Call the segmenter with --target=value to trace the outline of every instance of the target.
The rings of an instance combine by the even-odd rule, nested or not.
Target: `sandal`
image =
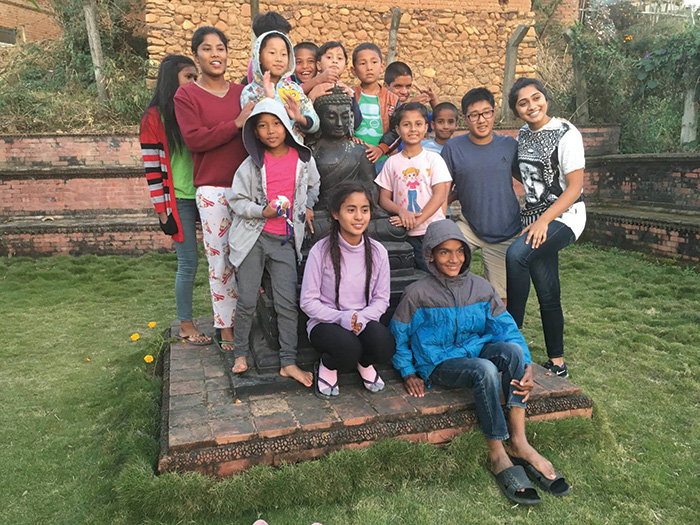
[[[178,339],[188,344],[195,346],[207,346],[213,343],[213,339],[205,334],[201,333],[197,333],[188,336],[181,334],[177,335]],[[196,338],[203,338],[205,340],[195,341]]]
[[[314,392],[316,396],[321,399],[331,399],[339,394],[338,382],[332,385],[325,380],[320,377],[319,372],[319,366],[320,362],[316,362],[314,365]],[[319,382],[321,382],[330,389],[330,394],[323,393],[320,389]]]
[[[557,477],[553,480],[549,479],[545,476],[531,464],[522,458],[515,457],[511,457],[511,461],[516,465],[523,467],[528,477],[536,483],[539,487],[547,492],[559,497],[565,496],[570,493],[570,487],[565,478],[555,471]]]
[[[534,487],[530,482],[524,468],[519,465],[507,468],[494,476],[500,489],[509,500],[517,504],[526,505],[536,505],[542,502]]]
[[[365,387],[370,393],[375,394],[379,393],[383,391],[385,387],[385,383],[379,375],[375,369],[375,378],[371,381],[361,377]],[[381,384],[381,388],[372,389],[377,386]]]
[[[217,327],[214,339],[218,346],[220,351],[224,353],[229,353],[233,352],[234,348],[234,342],[231,340],[223,340],[221,337],[221,329]],[[225,344],[230,345],[231,349],[225,349],[221,346]]]

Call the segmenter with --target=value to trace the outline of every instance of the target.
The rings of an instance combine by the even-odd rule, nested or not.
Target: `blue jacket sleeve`
[[[396,352],[392,359],[392,364],[400,373],[402,377],[417,373],[413,364],[413,355],[410,346],[410,323],[406,324],[398,321],[394,318],[390,323],[390,329],[395,338],[396,344]]]

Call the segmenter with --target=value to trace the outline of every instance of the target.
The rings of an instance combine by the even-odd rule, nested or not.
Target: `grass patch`
[[[158,455],[160,379],[142,357],[158,352],[164,330],[174,316],[174,256],[7,259],[0,263],[0,332],[4,334],[0,423],[0,506],[6,523],[251,523],[260,516],[272,524],[373,524],[554,523],[700,523],[700,491],[696,480],[700,461],[700,279],[696,270],[648,261],[640,255],[576,244],[561,254],[568,360],[574,381],[595,400],[594,418],[528,424],[529,439],[572,481],[573,495],[560,501],[548,496],[538,509],[511,508],[484,467],[486,447],[479,431],[463,435],[443,449],[397,441],[383,442],[363,450],[342,451],[317,461],[277,468],[261,466],[220,483],[198,474],[154,475]],[[536,361],[546,358],[535,298],[529,303],[524,332]],[[210,306],[205,271],[201,271],[195,286],[195,316],[207,316]],[[472,267],[479,273],[481,266],[478,254]],[[141,337],[136,343],[129,338],[136,331]]]

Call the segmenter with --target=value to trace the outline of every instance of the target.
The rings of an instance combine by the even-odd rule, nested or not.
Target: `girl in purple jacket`
[[[367,390],[374,393],[384,389],[384,382],[372,365],[388,363],[395,352],[395,343],[392,333],[379,320],[389,307],[390,291],[390,269],[387,251],[381,244],[368,236],[367,231],[373,208],[370,190],[357,181],[339,184],[330,200],[331,226],[329,235],[314,245],[308,256],[301,291],[301,308],[308,316],[307,331],[311,344],[322,355],[315,367],[314,383],[316,395],[326,399],[339,394],[337,372],[357,369]]]

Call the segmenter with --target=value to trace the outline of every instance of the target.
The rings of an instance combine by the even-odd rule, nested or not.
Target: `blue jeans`
[[[416,267],[421,270],[427,272],[429,271],[426,262],[423,257],[423,240],[424,236],[407,236],[406,239],[409,244],[413,247],[414,253],[414,262]]]
[[[194,282],[198,265],[198,247],[196,233],[196,220],[198,216],[198,212],[195,199],[183,199],[177,198],[176,203],[177,209],[182,227],[183,242],[175,242],[178,264],[175,283],[175,292],[178,321],[193,321],[193,316],[192,302]]]
[[[558,262],[558,252],[576,240],[573,231],[562,222],[555,220],[549,223],[546,241],[536,249],[525,243],[527,234],[522,235],[511,244],[506,255],[507,287],[507,309],[514,319],[519,328],[522,328],[526,305],[530,289],[530,277],[535,288],[538,298],[547,354],[550,359],[564,357],[563,336],[564,322],[560,299],[561,295]]]
[[[525,361],[522,348],[515,343],[498,342],[485,344],[477,358],[453,358],[440,363],[431,374],[430,380],[436,384],[451,387],[471,388],[476,406],[477,416],[486,439],[503,441],[509,437],[505,416],[500,403],[500,395],[502,391],[507,407],[526,407],[522,396],[513,393],[515,389],[509,382],[513,379],[521,379],[524,374]],[[502,375],[499,380],[499,371]]]

